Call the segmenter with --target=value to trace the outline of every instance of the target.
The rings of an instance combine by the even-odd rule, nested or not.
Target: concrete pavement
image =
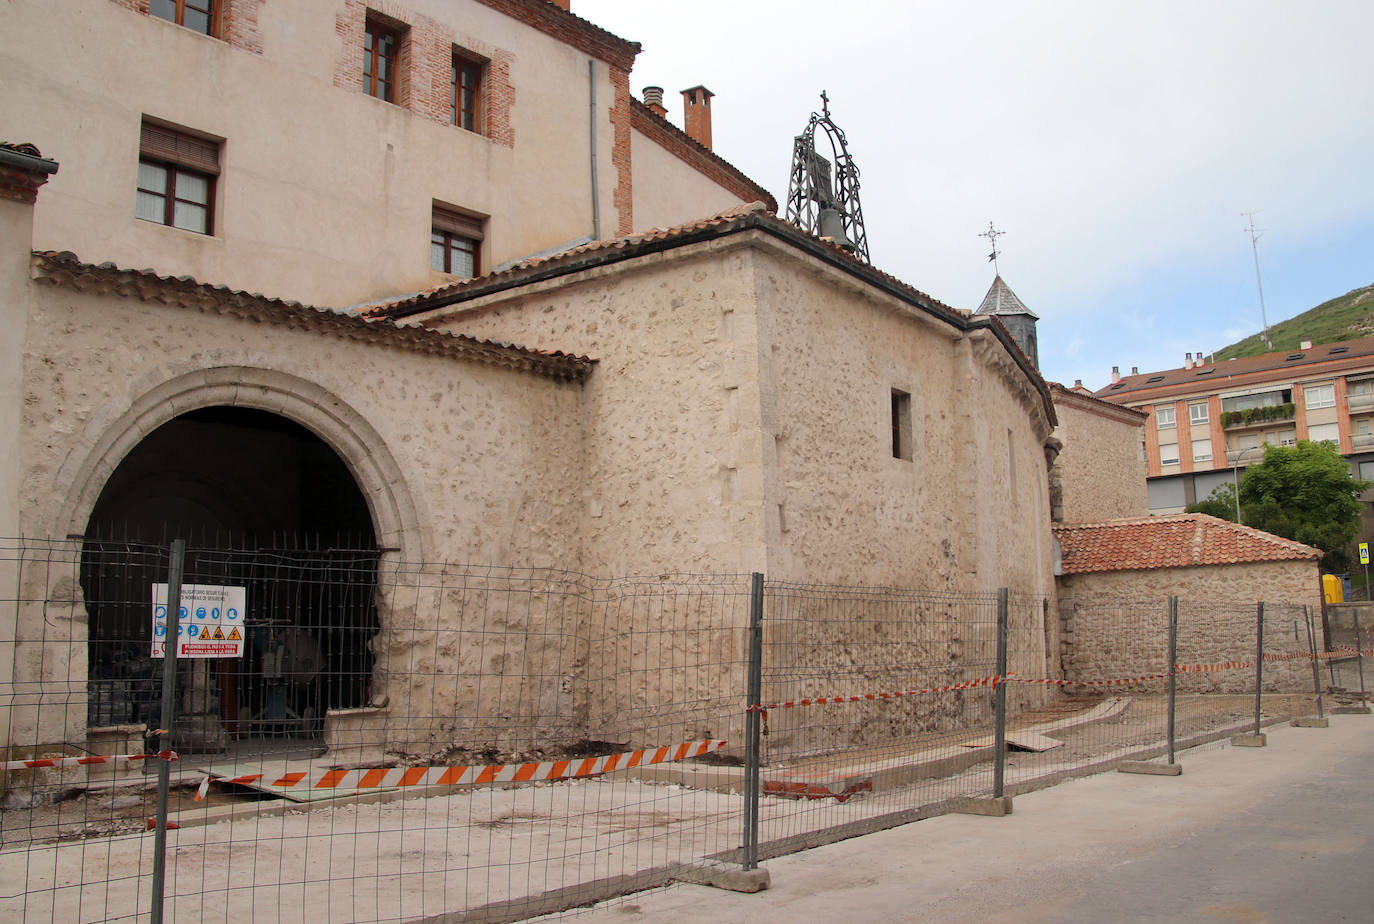
[[[1374,866],[1369,845],[1374,833],[1374,717],[1336,715],[1327,730],[1272,726],[1266,748],[1236,748],[1220,743],[1180,754],[1181,777],[1102,774],[1016,797],[1013,814],[1003,818],[948,815],[766,862],[773,888],[758,894],[738,894],[690,885],[628,897],[578,916],[588,922],[825,922],[898,921],[921,922],[1293,922],[1374,920]]]

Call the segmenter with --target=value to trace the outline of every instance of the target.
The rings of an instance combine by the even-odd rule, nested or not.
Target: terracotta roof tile
[[[562,380],[582,380],[590,369],[594,360],[560,352],[531,349],[510,344],[385,320],[366,320],[349,313],[197,282],[193,277],[158,275],[153,269],[129,270],[108,262],[97,265],[85,263],[69,251],[34,251],[34,279],[41,283],[75,288],[81,291],[110,291],[119,295],[217,313],[263,323],[306,329],[341,338],[527,371]]]
[[[1319,559],[1322,554],[1318,549],[1255,529],[1202,514],[1180,514],[1176,515],[1116,520],[1098,523],[1055,525],[1054,532],[1062,551],[1062,573],[1066,575],[1108,571],[1141,570],[1277,561]]]

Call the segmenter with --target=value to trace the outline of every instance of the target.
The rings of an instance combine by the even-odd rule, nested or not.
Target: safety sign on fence
[[[177,628],[178,646],[176,654],[177,658],[240,658],[244,653],[246,632],[245,619],[246,588],[237,586],[182,584]],[[168,584],[155,582],[152,586],[153,617],[151,657],[164,658],[168,630],[167,607]]]

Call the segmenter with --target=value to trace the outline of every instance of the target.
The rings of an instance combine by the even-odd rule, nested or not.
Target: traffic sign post
[[[1370,601],[1370,582],[1369,565],[1370,559],[1369,546],[1369,542],[1361,542],[1358,547],[1360,560],[1364,567],[1366,579],[1366,600]]]

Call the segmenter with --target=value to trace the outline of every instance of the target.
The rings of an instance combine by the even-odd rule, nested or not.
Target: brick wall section
[[[333,77],[334,86],[360,93],[365,27],[369,11],[406,28],[399,55],[396,104],[420,117],[443,124],[450,124],[450,84],[453,49],[456,45],[470,56],[488,59],[480,95],[482,134],[505,147],[514,148],[515,139],[512,118],[516,92],[510,78],[514,53],[485,42],[479,37],[458,32],[441,22],[418,14],[390,0],[345,0],[334,27],[342,42]]]
[[[617,173],[617,183],[613,191],[613,202],[618,214],[617,234],[621,236],[634,232],[632,169],[631,157],[632,121],[631,109],[632,97],[630,90],[628,71],[613,67],[610,70],[610,77],[614,90],[614,100],[610,117],[613,132],[612,163]]]
[[[266,0],[221,0],[217,37],[232,46],[257,54],[263,54],[262,36],[259,26],[259,7]],[[114,4],[144,15],[149,15],[149,0],[109,0]]]
[[[777,201],[768,191],[751,180],[736,168],[657,114],[648,105],[631,98],[631,114],[633,128],[745,202],[762,201],[773,212],[777,212]]]

